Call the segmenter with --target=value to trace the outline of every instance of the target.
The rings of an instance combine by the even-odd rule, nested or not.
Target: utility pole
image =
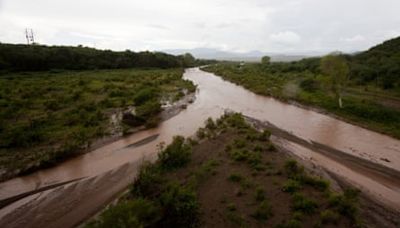
[[[25,30],[25,34],[27,42],[27,45],[31,44],[30,43],[29,35],[27,27]]]
[[[25,34],[27,42],[28,45],[33,44],[34,44],[34,36],[33,29],[28,30],[28,28],[25,29]]]
[[[31,43],[34,44],[34,36],[33,29],[31,29],[31,33],[30,40],[31,38]]]

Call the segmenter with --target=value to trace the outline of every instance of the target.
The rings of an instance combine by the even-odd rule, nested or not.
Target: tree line
[[[346,75],[349,80],[359,85],[373,84],[378,87],[385,89],[396,89],[400,88],[400,37],[384,42],[364,52],[353,54],[349,54],[335,53],[330,55],[338,56],[341,61],[345,61],[348,68]],[[323,69],[321,62],[324,62],[324,57],[318,57],[308,58],[288,63],[280,62],[271,64],[269,56],[264,56],[261,61],[267,70],[272,73],[283,72],[283,73],[296,72],[302,72],[307,71],[316,74],[326,74],[326,70]]]
[[[25,45],[21,44],[10,44],[0,43],[0,70],[19,71],[41,71],[55,69],[78,70],[110,69],[133,68],[144,67],[165,68],[188,67],[199,65],[212,63],[213,61],[195,59],[191,54],[187,54],[176,56],[160,52],[151,52],[147,51],[141,52],[134,52],[129,50],[123,51],[100,50],[79,45],[78,47],[66,46]]]

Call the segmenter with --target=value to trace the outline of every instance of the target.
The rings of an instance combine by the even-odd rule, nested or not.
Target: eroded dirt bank
[[[174,135],[192,136],[208,117],[217,118],[228,108],[264,122],[267,121],[277,129],[274,133],[278,143],[303,158],[330,171],[355,186],[364,188],[372,197],[380,194],[384,197],[374,197],[379,203],[399,208],[400,194],[397,175],[400,168],[400,141],[338,120],[312,111],[282,103],[271,98],[259,96],[213,75],[195,68],[186,70],[185,77],[198,85],[196,100],[180,113],[160,124],[158,128],[142,131],[108,144],[82,156],[72,159],[53,168],[37,172],[27,176],[13,179],[0,184],[0,199],[5,199],[60,183],[76,180],[76,181],[25,197],[0,210],[0,227],[19,227],[23,225],[31,227],[55,226],[62,227],[69,227],[77,224],[100,209],[107,202],[124,189],[133,179],[139,163],[145,158],[150,159],[154,158],[157,152],[157,145],[161,142],[169,143]],[[381,200],[386,197],[392,201]],[[393,179],[397,177],[397,182]]]

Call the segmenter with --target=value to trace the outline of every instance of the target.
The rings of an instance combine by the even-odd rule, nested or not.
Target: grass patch
[[[248,224],[244,217],[235,212],[231,211],[227,211],[226,214],[226,218],[233,224],[239,227],[247,227],[248,225]]]
[[[315,212],[318,207],[318,204],[313,200],[308,198],[302,194],[298,193],[296,193],[293,195],[292,202],[292,208],[294,211],[298,211],[307,214],[311,214]]]
[[[338,213],[347,217],[352,221],[358,223],[359,221],[358,214],[359,210],[358,205],[358,199],[359,191],[354,189],[346,189],[343,194],[332,194],[329,198],[329,202],[330,206],[334,208]]]
[[[242,182],[244,179],[242,175],[234,173],[235,174],[231,174],[228,178],[229,181],[234,182]]]
[[[284,184],[282,187],[282,191],[289,193],[294,193],[300,190],[301,188],[302,190],[302,184],[296,180],[288,179]]]
[[[265,190],[261,187],[257,187],[255,191],[255,200],[259,202],[263,201],[264,199],[265,201]]]
[[[267,220],[271,217],[273,216],[272,208],[268,201],[264,200],[259,204],[259,205],[256,210],[252,215],[255,219],[260,220]]]

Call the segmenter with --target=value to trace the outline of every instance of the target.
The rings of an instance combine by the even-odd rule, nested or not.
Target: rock
[[[123,113],[122,118],[122,122],[130,126],[132,126],[134,127],[142,125],[145,122],[141,118],[136,116],[135,113],[134,109],[131,109]]]

